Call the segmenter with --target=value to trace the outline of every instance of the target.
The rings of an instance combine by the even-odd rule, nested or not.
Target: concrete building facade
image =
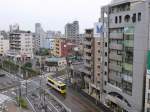
[[[9,50],[10,49],[9,44],[9,40],[6,36],[6,39],[1,33],[0,31],[0,54],[1,56],[5,56],[6,54]]]
[[[77,38],[79,34],[79,22],[77,21],[72,22],[74,23],[67,23],[65,26],[65,36],[68,38]]]
[[[9,39],[10,49],[7,53],[7,56],[20,59],[21,60],[25,59],[29,59],[33,58],[33,36],[31,32],[27,31],[19,31],[21,30],[17,31],[11,32],[9,34]]]
[[[145,96],[145,90],[146,62],[149,38],[149,28],[150,14],[150,10],[149,6],[150,2],[149,0],[113,0],[110,4],[101,8],[101,21],[105,27],[105,31],[102,35],[104,39],[103,62],[103,90],[101,102],[102,102],[112,110],[115,112],[144,112]],[[147,109],[146,112],[150,112]]]
[[[84,71],[84,77],[85,85],[84,92],[85,92],[91,96],[98,101],[100,101],[100,94],[101,74],[102,76],[101,69],[102,66],[101,62],[102,56],[101,58],[102,54],[103,38],[98,37],[94,37],[94,33],[93,29],[88,29],[85,31],[84,46],[84,68],[83,73]]]

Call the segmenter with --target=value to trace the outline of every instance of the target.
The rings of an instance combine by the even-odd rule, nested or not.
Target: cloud
[[[1,16],[0,21],[0,29],[7,29],[8,31],[8,25],[11,24],[15,23],[19,23],[23,29],[27,30],[31,30],[34,31],[34,24],[37,22],[41,22],[45,30],[59,30],[63,31],[64,26],[67,22],[71,22],[74,20],[79,20],[81,27],[81,31],[82,31],[87,27],[92,27],[93,23],[97,21],[99,16],[100,16],[100,7],[109,3],[111,1],[109,0],[0,0],[0,12]]]

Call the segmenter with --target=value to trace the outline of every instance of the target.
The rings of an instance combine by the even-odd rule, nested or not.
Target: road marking
[[[28,102],[29,102],[31,106],[34,111],[35,112],[36,112],[35,108],[34,107],[27,97],[26,98]]]
[[[47,102],[51,105],[52,105],[53,108],[58,112],[60,111],[49,101]]]

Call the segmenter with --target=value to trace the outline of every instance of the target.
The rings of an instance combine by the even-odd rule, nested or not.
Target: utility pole
[[[26,70],[26,97],[27,95],[27,80],[28,72]]]

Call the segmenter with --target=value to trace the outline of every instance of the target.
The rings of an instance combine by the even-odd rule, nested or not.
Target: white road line
[[[52,105],[53,108],[58,112],[60,111],[49,101],[47,102],[51,105]]]
[[[26,98],[28,102],[29,102],[31,106],[34,111],[35,112],[36,112],[35,108],[34,107],[27,97]]]

